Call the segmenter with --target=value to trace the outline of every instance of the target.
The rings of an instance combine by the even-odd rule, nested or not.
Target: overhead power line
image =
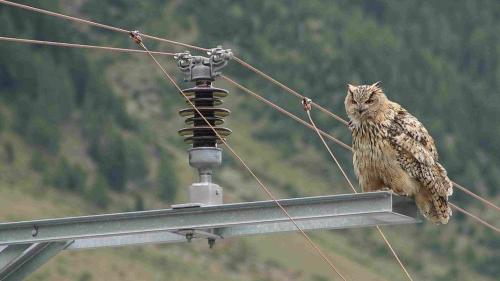
[[[493,230],[498,233],[500,233],[500,229],[494,226],[487,222],[475,215],[452,203],[450,201],[450,204],[453,208],[466,215],[473,218],[474,219],[485,226]]]
[[[267,194],[279,207],[286,215],[309,243],[321,256],[329,265],[336,274],[340,276],[342,280],[346,281],[345,277],[341,274],[335,266],[322,250],[317,246],[292,218],[286,210],[277,200],[273,195],[243,160],[225,141],[202,114],[199,111],[179,87],[174,80],[166,71],[141,41],[139,44],[150,56],[174,86],[182,93],[184,97],[210,127],[232,153],[234,155],[239,159],[242,164],[252,175]],[[130,34],[130,31],[94,22],[73,17],[45,10],[29,6],[8,1],[0,0],[1,3],[37,12],[49,15],[95,26],[118,32]],[[156,37],[144,34],[140,34],[144,38],[148,38],[174,44],[181,46],[192,48],[205,51],[206,49]]]
[[[283,89],[288,92],[301,99],[305,98],[305,96],[292,89],[280,82],[258,69],[241,59],[237,57],[235,57],[235,61],[236,61],[246,68],[266,79]],[[326,109],[314,102],[312,102],[312,105],[323,112],[332,117],[338,121],[346,125],[349,123],[341,117]]]
[[[334,273],[336,273],[342,280],[346,281],[346,279],[339,271],[330,259],[321,249],[304,231],[291,216],[288,212],[279,202],[269,189],[259,178],[247,164],[226,141],[200,111],[191,100],[177,84],[171,76],[148,50],[142,41],[137,41],[139,46],[143,48],[149,55],[160,69],[164,75],[171,83],[183,96],[190,105],[211,129],[231,153],[244,167],[258,183],[261,188],[267,195],[282,211],[284,213],[310,245],[323,259],[330,267]]]
[[[299,117],[277,105],[251,90],[245,87],[229,77],[221,74],[221,77],[246,93],[260,100],[278,111],[283,114],[291,118],[305,126],[310,129],[314,129],[312,125],[308,124],[307,122],[303,120]],[[344,148],[352,151],[351,147],[340,140],[329,134],[325,132],[320,130],[320,133],[324,136],[328,138]]]
[[[320,131],[315,124],[311,116],[310,111],[306,111],[307,114],[311,123],[314,127],[316,131],[322,142],[332,158],[335,162],[344,177],[355,194],[357,192],[347,175],[342,168],[339,162],[334,155],[332,151],[329,147],[320,133]],[[497,232],[500,232],[500,229],[492,225],[478,217],[465,210],[450,202],[449,204],[454,208],[462,213],[471,217],[480,223],[489,228]],[[392,251],[392,247],[391,246],[386,239],[380,228],[377,225],[377,228]],[[395,255],[396,258],[409,278],[411,278],[397,256]]]
[[[358,193],[356,189],[350,180],[346,173],[330,148],[326,142],[312,118],[310,111],[311,111],[311,107],[307,104],[313,102],[305,97],[303,100],[304,108],[309,119],[310,123],[314,128],[315,131],[330,155],[341,172],[343,176],[347,182],[349,186],[354,193]],[[376,226],[377,229],[382,238],[390,250],[392,254],[405,274],[407,278],[411,281],[413,281],[413,279],[402,262],[389,241],[380,227]]]
[[[27,5],[13,2],[4,0],[0,0],[0,3],[35,12],[47,15],[64,19],[76,22],[90,25],[104,29],[125,34],[129,34],[131,30],[128,30],[96,22],[75,17],[66,15]],[[179,42],[158,37],[145,34],[141,34],[143,38],[151,39],[167,43],[198,50],[203,51],[207,51],[208,49],[203,48]]]
[[[305,96],[287,86],[273,78],[267,74],[241,59],[236,57],[235,60],[241,64],[241,65],[269,81],[278,86],[287,92],[301,99],[305,98]],[[490,207],[500,212],[500,207],[476,194],[464,187],[455,182],[452,181],[455,187],[466,193]],[[312,102],[312,105],[324,113],[335,119],[343,124],[347,126],[348,124],[347,120],[346,120],[327,109],[323,107],[316,103]],[[340,145],[347,149],[352,150],[343,145]]]
[[[91,21],[69,16],[63,14],[57,13],[26,5],[3,0],[0,0],[0,3],[40,13],[65,19],[87,24],[106,29],[117,32],[126,33],[130,33],[130,31],[123,29]],[[305,97],[302,95],[249,64],[239,58],[234,59],[243,66],[258,74],[268,80],[279,86],[283,89],[299,98]],[[207,51],[208,49],[175,41],[162,38],[145,34],[140,34],[145,38],[156,40],[167,43],[185,47],[202,51]],[[494,204],[454,182],[454,185],[463,191],[493,208],[499,210],[500,208]],[[337,120],[346,125],[347,121],[330,111],[313,102],[313,106]],[[320,131],[323,136],[327,137],[347,149],[353,151],[349,146],[332,136],[322,131]],[[296,120],[302,123],[305,122],[300,118]],[[291,117],[285,110],[281,112]],[[471,217],[479,219],[473,215]],[[307,125],[310,125],[306,122]]]
[[[261,96],[253,91],[247,88],[235,81],[226,76],[221,76],[245,92],[262,101],[272,107],[278,110],[282,113],[290,117],[296,121],[309,128],[310,129],[315,130],[311,125],[295,115],[289,112],[270,101]],[[332,140],[338,144],[352,152],[352,148],[338,139],[331,135],[326,133],[323,131],[318,129],[322,136],[324,136]],[[476,216],[469,216],[473,219],[481,223],[481,220]]]
[[[498,211],[500,211],[500,207],[497,206],[491,202],[476,194],[472,192],[471,191],[455,182],[453,182],[454,186],[471,196],[494,209]]]
[[[112,26],[62,14],[42,9],[27,5],[12,2],[4,0],[0,0],[1,3],[23,9],[65,19],[98,27],[112,31],[123,33],[130,33],[130,31]],[[234,57],[235,61],[257,74],[277,85],[281,88],[299,98],[304,98],[305,96],[285,85],[267,74],[241,59],[237,57]],[[146,38],[154,40],[201,51],[208,51],[209,49],[176,41],[149,35],[147,34],[141,34],[143,38]],[[474,193],[453,181],[454,186],[500,212],[500,207]],[[347,126],[347,121],[338,115],[325,108],[318,104],[313,102],[312,105],[321,111]]]
[[[147,52],[142,50],[121,48],[118,48],[106,46],[100,46],[81,44],[69,43],[59,42],[47,41],[28,39],[17,38],[7,37],[0,37],[0,41],[12,42],[29,44],[42,45],[54,46],[70,48],[93,49],[109,51],[115,52],[130,53],[138,53],[147,54]],[[152,54],[161,55],[173,56],[174,53],[163,52],[157,51],[151,51]]]

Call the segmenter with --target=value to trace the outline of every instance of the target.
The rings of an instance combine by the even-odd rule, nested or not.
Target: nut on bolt
[[[222,46],[218,46],[215,48],[213,48],[206,52],[211,57],[214,63],[218,63],[225,60],[232,58],[233,54],[231,50],[232,49],[223,49]]]
[[[39,229],[37,225],[34,225],[32,231],[32,237],[36,237],[38,234]]]
[[[215,239],[211,238],[208,239],[209,248],[212,249],[214,247],[215,243]]]
[[[192,240],[194,236],[193,233],[188,233],[185,235],[188,242],[192,242],[190,241]]]
[[[189,51],[186,51],[182,53],[177,53],[174,55],[174,59],[178,61],[178,66],[181,68],[185,68],[190,66],[192,58],[192,56]]]

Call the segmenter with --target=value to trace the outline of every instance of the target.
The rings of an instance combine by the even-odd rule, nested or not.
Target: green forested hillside
[[[497,187],[500,183],[500,1],[373,1],[153,1],[45,0],[19,2],[208,48],[221,45],[320,104],[344,117],[343,101],[347,83],[372,83],[380,80],[388,96],[403,105],[424,123],[436,140],[441,160],[452,179],[498,204],[500,199]],[[186,187],[197,178],[187,163],[186,146],[176,132],[184,123],[176,112],[187,105],[147,57],[139,54],[122,54],[24,45],[2,42],[0,46],[0,221],[159,208],[186,201]],[[32,276],[32,280],[314,280],[334,280],[328,268],[298,236],[291,234],[223,241],[212,250],[203,244],[153,246],[65,253],[56,258]],[[223,105],[233,112],[227,119],[231,130],[230,143],[278,196],[285,197],[346,193],[348,189],[340,174],[330,161],[316,135],[227,84],[218,81],[217,86],[231,90]],[[498,234],[457,213],[447,226],[435,226],[428,223],[384,228],[415,280],[495,280],[500,274],[500,246]],[[313,233],[312,237],[330,254],[350,280],[404,280],[402,273],[376,232],[370,228]],[[0,36],[136,48],[127,36],[0,5]],[[216,181],[225,188],[225,202],[265,200],[252,178],[225,152],[223,167],[216,172]],[[224,71],[245,85],[302,117],[300,101],[232,61]],[[456,190],[452,201],[494,224],[500,220],[498,213]],[[319,126],[349,144],[349,132],[342,124],[316,111],[312,112]],[[332,147],[352,176],[350,152],[332,143]],[[151,50],[184,51],[177,47],[145,40]],[[181,76],[170,57],[162,57],[162,63],[181,80]]]

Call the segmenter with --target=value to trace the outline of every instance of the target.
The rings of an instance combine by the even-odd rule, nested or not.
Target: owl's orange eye
[[[357,104],[357,102],[353,99],[350,100],[351,104]]]
[[[369,99],[365,102],[366,104],[370,104],[374,102],[374,100],[370,98],[371,99]]]

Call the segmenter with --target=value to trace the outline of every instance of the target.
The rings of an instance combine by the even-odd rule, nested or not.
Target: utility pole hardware
[[[225,138],[231,134],[231,130],[222,126],[224,119],[231,111],[220,107],[223,98],[228,95],[228,91],[213,87],[212,83],[228,63],[232,56],[231,51],[218,47],[208,51],[208,57],[200,56],[193,56],[188,52],[176,54],[175,59],[186,80],[195,84],[193,88],[182,90],[196,108],[190,107],[180,110],[180,115],[186,118],[186,127],[179,130],[179,134],[192,146],[189,150],[189,164],[198,171],[200,181],[189,186],[189,203],[174,205],[168,209],[25,221],[17,222],[0,222],[0,281],[19,281],[25,278],[61,251],[158,243],[176,243],[189,242],[193,239],[206,239],[211,248],[218,239],[233,238],[250,235],[291,232],[297,231],[297,226],[306,231],[325,229],[334,229],[404,224],[418,222],[416,205],[413,200],[387,192],[374,192],[355,194],[332,195],[263,201],[223,204],[223,188],[212,182],[213,170],[221,165],[222,151],[218,146],[221,142],[219,136]],[[277,202],[289,213],[290,218],[284,215]],[[292,223],[290,217],[296,224]]]
[[[223,203],[223,191],[220,186],[212,182],[212,176],[213,170],[221,165],[222,157],[222,150],[216,146],[221,142],[214,130],[221,136],[225,137],[232,133],[230,129],[221,126],[224,122],[223,118],[229,115],[230,111],[224,108],[216,107],[222,104],[222,98],[228,96],[228,91],[213,87],[212,83],[219,74],[221,69],[227,65],[232,56],[231,50],[226,50],[219,47],[211,49],[208,53],[209,57],[193,56],[188,52],[180,53],[175,55],[179,69],[185,74],[185,81],[194,82],[196,87],[182,90],[195,106],[197,110],[191,107],[180,110],[180,115],[187,118],[185,122],[189,127],[179,130],[179,134],[184,137],[185,142],[191,143],[192,147],[189,151],[189,164],[198,170],[200,182],[192,184],[189,188],[190,203],[204,205],[217,205]],[[200,116],[198,110],[204,117]],[[207,125],[208,120],[211,126]]]

